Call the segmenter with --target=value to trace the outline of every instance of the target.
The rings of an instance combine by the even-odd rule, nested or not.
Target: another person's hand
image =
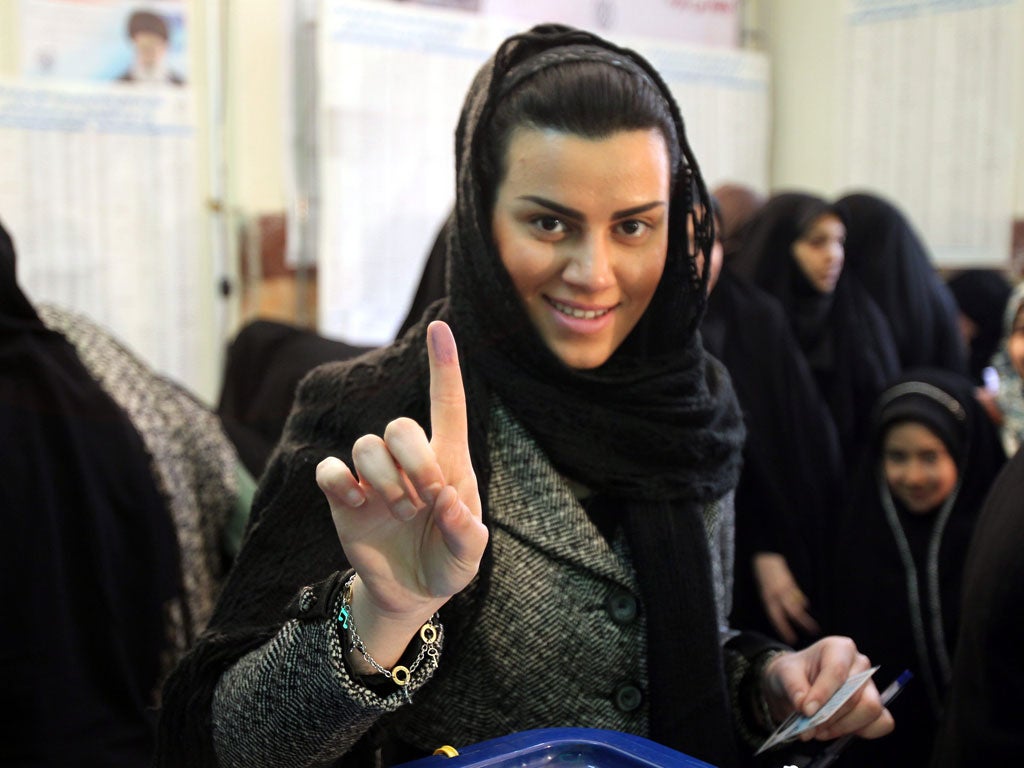
[[[992,422],[999,428],[1003,425],[1005,418],[999,405],[996,398],[996,393],[986,387],[977,387],[974,391],[976,398],[981,405]]]
[[[427,330],[430,371],[431,435],[429,441],[422,427],[410,418],[400,418],[388,423],[383,436],[365,435],[355,442],[352,453],[357,477],[339,458],[327,458],[317,467],[317,482],[326,495],[341,544],[357,576],[352,589],[352,615],[362,639],[377,661],[388,667],[399,658],[413,635],[450,597],[465,588],[477,572],[489,535],[481,519],[481,501],[469,451],[465,396],[454,338],[447,324],[434,321]]]
[[[828,636],[799,652],[789,652],[778,655],[765,668],[762,684],[770,711],[776,722],[781,722],[795,710],[806,716],[814,715],[850,676],[868,670],[871,665],[869,659],[858,651],[850,637]],[[895,726],[892,716],[882,705],[877,687],[869,680],[824,723],[800,736],[801,740],[830,740],[849,734],[875,739],[891,732]]]
[[[780,554],[768,552],[760,552],[753,557],[753,569],[759,588],[763,604],[770,621],[782,640],[791,645],[796,643],[798,638],[797,633],[793,625],[796,624],[811,636],[819,636],[820,627],[808,610],[809,601],[800,588],[788,566],[785,557]]]

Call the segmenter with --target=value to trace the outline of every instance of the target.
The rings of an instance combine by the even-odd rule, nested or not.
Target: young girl
[[[961,579],[967,547],[983,500],[1004,461],[994,426],[975,396],[973,383],[965,377],[938,369],[916,369],[904,375],[881,395],[872,423],[872,442],[837,540],[830,630],[849,634],[881,669],[876,676],[882,686],[908,668],[915,677],[893,707],[900,726],[891,737],[848,750],[850,765],[926,765],[944,705],[959,622]]]
[[[506,41],[479,74],[467,97],[456,135],[457,199],[448,241],[448,297],[391,347],[315,371],[306,379],[258,495],[248,536],[207,635],[166,686],[159,758],[163,764],[240,766],[395,763],[446,744],[465,744],[541,726],[591,726],[640,734],[722,766],[735,764],[734,720],[753,744],[796,706],[814,712],[849,675],[869,665],[849,640],[833,638],[800,653],[774,653],[772,644],[727,629],[732,503],[742,441],[740,415],[723,369],[704,355],[697,332],[707,287],[693,254],[710,252],[709,202],[671,94],[645,60],[585,32],[544,25]],[[893,726],[871,685],[819,730],[820,738],[850,732],[879,736]],[[698,248],[687,243],[687,218],[691,218]]]

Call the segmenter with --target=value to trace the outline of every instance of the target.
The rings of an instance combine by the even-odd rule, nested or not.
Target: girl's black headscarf
[[[890,202],[876,195],[861,192],[843,196],[836,204],[847,227],[845,269],[857,277],[885,315],[892,331],[902,367],[934,366],[962,373],[966,372],[966,350],[958,327],[956,303],[950,291],[937,273],[925,245],[902,212]]]
[[[248,537],[225,588],[209,632],[165,690],[161,753],[163,764],[202,764],[212,758],[209,729],[210,699],[220,673],[244,653],[268,640],[284,622],[284,605],[303,584],[323,578],[345,564],[326,504],[314,481],[314,465],[328,453],[349,461],[352,441],[366,432],[381,433],[388,421],[403,414],[429,425],[428,370],[425,348],[425,325],[436,317],[450,323],[460,352],[469,411],[470,447],[485,507],[490,474],[487,439],[492,395],[501,399],[562,473],[598,493],[620,501],[648,613],[648,665],[662,674],[651,675],[651,735],[661,742],[723,765],[731,763],[733,746],[702,514],[703,506],[735,488],[744,429],[730,384],[720,365],[704,355],[697,329],[704,309],[704,282],[688,249],[686,215],[694,215],[699,248],[708,254],[712,236],[707,192],[685,138],[682,120],[666,86],[642,58],[585,32],[548,24],[507,40],[480,72],[469,91],[456,133],[457,201],[447,243],[449,297],[431,306],[423,320],[392,345],[351,362],[319,368],[303,382],[284,435],[258,491]],[[487,188],[481,173],[483,146],[496,101],[540,70],[570,61],[592,61],[623,69],[654,84],[671,106],[681,150],[670,208],[671,233],[664,275],[644,318],[607,363],[594,370],[571,370],[549,351],[535,331],[498,256],[490,232],[490,205],[494,190]],[[439,670],[459,662],[459,627],[472,620],[474,605],[485,598],[494,563],[488,550],[475,586],[450,601],[441,612],[450,638]]]
[[[164,609],[182,593],[177,542],[169,513],[156,485],[144,443],[128,417],[91,376],[66,338],[46,327],[16,282],[14,244],[0,226],[0,517],[5,534],[0,555],[0,576],[6,628],[0,640],[2,735],[4,762],[26,766],[88,765],[147,766],[154,741],[153,698],[160,681],[162,654],[168,651]]]

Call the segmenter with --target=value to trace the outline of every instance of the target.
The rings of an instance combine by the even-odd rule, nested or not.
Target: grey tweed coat
[[[462,746],[525,729],[558,726],[598,727],[647,736],[649,712],[644,692],[648,678],[644,613],[624,536],[607,541],[525,430],[500,405],[494,409],[490,440],[494,471],[490,486],[491,538],[496,563],[488,600],[456,659],[440,654],[439,665],[458,665],[431,685],[434,666],[428,662],[415,671],[409,687],[411,703],[399,689],[367,688],[348,673],[334,618],[293,619],[267,644],[242,658],[221,677],[213,704],[214,743],[222,766],[310,766],[329,763],[345,753],[373,724],[384,721],[391,735],[428,753],[440,745]],[[731,579],[733,514],[731,494],[706,509],[705,526],[712,557],[720,631],[723,642],[734,634],[726,625]],[[749,663],[727,649],[728,680],[734,692]],[[750,724],[742,729],[756,739]]]

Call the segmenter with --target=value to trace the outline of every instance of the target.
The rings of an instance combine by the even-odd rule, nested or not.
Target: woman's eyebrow
[[[525,195],[519,199],[527,200],[547,208],[568,218],[580,221],[586,221],[586,216],[581,212],[539,196]],[[663,201],[657,200],[651,202],[614,212],[611,218],[615,220],[627,218],[667,204]]]
[[[550,200],[539,196],[529,195],[523,195],[519,199],[529,201],[547,208],[566,217],[580,221],[586,221],[586,216],[581,212]]]
[[[653,209],[665,205],[664,201],[657,200],[651,202],[630,208],[617,211],[612,214],[613,219],[627,218]]]

